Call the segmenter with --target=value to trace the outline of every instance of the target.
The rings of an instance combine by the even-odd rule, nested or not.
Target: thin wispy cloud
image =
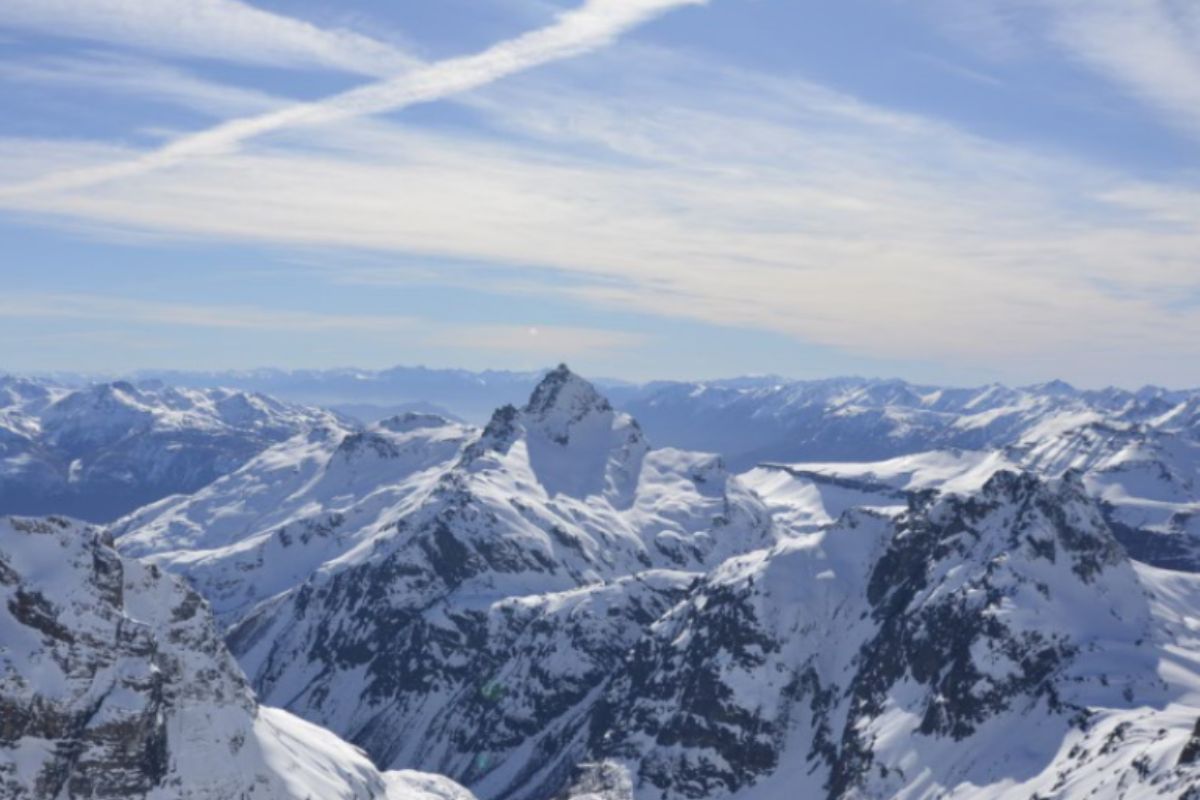
[[[271,307],[191,304],[131,299],[115,296],[69,293],[39,293],[7,292],[0,299],[0,319],[47,319],[84,320],[198,328],[266,331],[316,332],[342,330],[376,333],[411,333],[418,324],[413,318],[402,316],[358,314],[344,315],[302,311],[286,311]]]
[[[625,313],[724,330],[753,330],[870,359],[923,358],[964,368],[987,362],[998,376],[1051,377],[1069,363],[1073,380],[1108,382],[1114,358],[1126,362],[1126,380],[1153,380],[1196,355],[1200,315],[1179,297],[1199,296],[1200,189],[1184,174],[1167,179],[1058,147],[1005,138],[928,111],[835,88],[827,83],[664,46],[650,35],[618,42],[626,31],[691,0],[590,0],[545,26],[463,57],[412,66],[387,79],[302,105],[218,71],[111,54],[37,59],[0,68],[0,77],[33,85],[97,90],[233,119],[148,152],[119,137],[11,136],[0,143],[0,208],[68,235],[112,231],[179,246],[215,243],[304,259],[302,281],[343,296],[372,293],[468,294],[467,324],[427,326],[404,339],[444,352],[475,350],[550,358],[555,351],[628,353],[642,342],[602,323]],[[1185,130],[1189,67],[1171,56],[1142,68],[1172,80],[1156,101],[1112,50],[1114,4],[1029,0],[1004,8],[983,2],[990,25],[1005,26],[1016,7],[1030,12],[1005,35],[1051,46],[1079,66],[1120,84]],[[905,48],[898,61],[995,101],[1022,103],[1023,84],[1002,63],[980,66],[941,52],[923,65]],[[508,299],[577,310],[590,322],[539,337],[498,311]],[[1194,28],[1195,14],[1166,29],[1130,24],[1138,48]],[[400,323],[370,319],[357,329],[341,314],[330,314],[329,329],[368,334]],[[66,314],[117,323],[84,305],[65,303]],[[453,99],[422,114],[390,114],[418,103]],[[1068,18],[1098,27],[1090,33],[1068,25]]]
[[[1200,6],[1190,0],[984,0],[969,5],[948,0],[928,0],[943,23],[970,48],[982,48],[1000,59],[1025,60],[1046,47],[1070,60],[1075,66],[1096,74],[1157,113],[1164,121],[1194,138],[1200,139]]]
[[[540,365],[544,359],[584,356],[628,350],[645,342],[646,336],[624,331],[582,326],[543,324],[513,325],[456,325],[433,319],[396,315],[363,314],[336,314],[307,311],[287,311],[265,306],[212,305],[170,302],[81,293],[40,293],[12,292],[0,298],[0,320],[91,322],[142,326],[168,332],[190,329],[214,331],[244,331],[255,334],[317,335],[338,332],[361,333],[382,336],[401,336],[407,344],[449,351],[483,351],[526,360],[530,366]],[[104,327],[85,335],[90,345],[104,338],[116,342],[139,340]],[[38,334],[42,340],[78,343],[85,336],[77,331],[65,331],[54,334]],[[143,348],[154,349],[154,340],[142,336]]]
[[[177,57],[215,59],[283,67],[322,67],[375,76],[392,75],[415,64],[416,60],[392,45],[352,31],[323,29],[305,21],[266,11],[236,0],[6,0],[0,4],[0,26],[55,36],[75,37]]]
[[[414,104],[433,101],[484,86],[507,76],[554,61],[574,56],[605,46],[627,30],[675,7],[701,4],[705,0],[587,0],[581,7],[562,13],[553,24],[487,48],[481,53],[420,66],[392,79],[357,88],[318,102],[301,103],[254,116],[228,121],[206,131],[184,136],[151,153],[120,163],[49,176],[24,185],[0,188],[0,197],[7,195],[74,190],[116,179],[127,178],[169,167],[191,158],[225,153],[247,140],[289,127],[321,125],[365,115],[399,110]]]
[[[60,88],[83,89],[108,95],[127,96],[149,101],[169,103],[221,119],[233,116],[257,114],[289,104],[287,100],[262,91],[207,80],[177,67],[142,58],[104,54],[94,54],[87,57],[60,57],[37,59],[22,63],[12,62],[0,63],[0,80],[49,89]]]
[[[741,73],[719,76],[708,66],[676,59],[665,73],[706,92],[668,91],[657,80],[610,103],[553,84],[497,90],[487,108],[494,122],[530,140],[501,144],[467,135],[431,134],[378,121],[331,126],[323,134],[341,142],[346,152],[258,148],[74,195],[28,202],[25,207],[192,236],[373,250],[530,267],[575,277],[564,285],[540,281],[542,291],[602,307],[769,330],[882,358],[918,352],[942,359],[1015,364],[1108,348],[1113,354],[1148,342],[1177,358],[1193,349],[1200,323],[1189,315],[1162,322],[1166,299],[1180,286],[1196,283],[1193,259],[1200,245],[1200,227],[1186,218],[1162,219],[1166,199],[1087,162],[1000,145],[940,122],[888,111],[815,86]],[[511,291],[537,291],[535,275],[523,284],[504,277]],[[629,50],[611,57],[628,63]]]
[[[1121,0],[1049,0],[1053,21],[1050,31],[1055,41],[1086,66],[1099,72],[1161,113],[1174,125],[1200,140],[1200,12],[1192,0],[1146,0],[1140,3]]]

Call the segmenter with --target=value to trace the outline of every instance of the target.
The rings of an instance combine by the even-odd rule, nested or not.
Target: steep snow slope
[[[855,508],[897,509],[907,505],[909,493],[933,489],[954,493],[968,493],[979,490],[996,471],[1017,468],[1003,453],[996,451],[936,451],[875,462],[819,463],[786,465],[765,463],[740,476],[742,481],[761,496],[774,515],[791,532],[813,532],[834,523],[845,511]]]
[[[689,598],[655,623],[607,692],[601,717],[613,724],[593,725],[587,762],[577,777],[573,797],[614,798],[969,798],[1187,797],[1200,782],[1196,728],[1200,713],[1200,653],[1190,617],[1200,584],[1195,577],[1131,565],[1078,480],[1050,483],[1002,471],[968,497],[912,495],[910,507],[895,513],[853,511],[827,530],[732,560],[713,572]]]
[[[104,534],[57,517],[43,519],[0,518],[0,766],[0,795],[10,798],[153,798],[308,800],[315,797],[348,800],[468,800],[470,795],[445,779],[409,773],[379,773],[363,754],[329,732],[279,710],[259,707],[243,675],[225,648],[201,597],[154,567],[118,557]]]
[[[208,599],[221,620],[231,619],[260,601],[296,586],[322,565],[366,543],[426,498],[442,475],[456,463],[467,440],[477,435],[476,430],[430,416],[412,414],[384,421],[365,431],[352,433],[323,427],[267,450],[195,495],[167,498],[111,525],[125,554],[150,557],[151,561],[184,574]]]
[[[264,396],[219,389],[183,390],[152,384],[109,383],[71,391],[31,381],[4,379],[0,384],[0,513],[59,513],[102,522],[167,495],[194,491],[233,469],[268,446],[315,427],[343,425],[332,413],[282,403]]]

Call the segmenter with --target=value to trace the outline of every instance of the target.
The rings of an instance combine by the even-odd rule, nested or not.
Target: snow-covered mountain
[[[621,405],[637,417],[653,440],[679,447],[723,453],[730,464],[741,471],[763,462],[877,461],[901,455],[941,449],[982,450],[1012,446],[1090,426],[1197,432],[1200,391],[1177,392],[1151,387],[1134,392],[1117,389],[1081,391],[1059,381],[1014,389],[998,385],[959,389],[911,384],[903,381],[848,378],[808,381],[763,378],[695,383],[664,383],[648,385]]]
[[[329,732],[279,710],[259,706],[245,678],[224,645],[205,602],[178,579],[152,566],[119,557],[106,534],[58,517],[41,519],[0,517],[0,763],[0,796],[17,800],[52,798],[195,800],[470,800],[470,794],[445,778],[408,772],[380,773],[363,754]]]
[[[678,600],[694,578],[734,555],[774,544],[778,534],[763,504],[726,471],[716,456],[650,448],[633,420],[617,411],[589,384],[562,367],[548,374],[523,408],[502,407],[482,431],[417,415],[394,419],[360,434],[322,439],[303,438],[278,446],[193,497],[159,503],[117,524],[121,547],[189,577],[231,626],[229,643],[264,698],[326,725],[367,749],[381,765],[435,765],[496,795],[554,777],[571,766],[557,737],[590,711],[595,684],[615,669],[644,626]]]
[[[651,435],[678,445],[718,450],[738,469],[754,469],[766,464],[785,464],[793,472],[812,472],[826,479],[917,471],[928,488],[940,484],[947,464],[960,461],[963,469],[981,469],[984,476],[1005,465],[1055,478],[1071,470],[1081,471],[1089,491],[1100,500],[1122,543],[1140,560],[1160,566],[1200,571],[1200,392],[1158,389],[1081,391],[1059,381],[1014,390],[996,385],[974,389],[923,387],[898,381],[834,380],[796,383],[766,379],[702,384],[666,384],[629,401]]]
[[[164,496],[195,491],[235,468],[265,448],[314,427],[344,425],[335,414],[316,409],[284,403],[265,396],[221,389],[196,390],[169,388],[160,384],[116,382],[71,389],[25,379],[0,378],[0,513],[64,514],[92,521],[107,521]]]
[[[1077,428],[1051,432],[1034,431],[1012,447],[985,451],[937,450],[873,462],[828,462],[760,465],[744,474],[742,479],[770,501],[774,511],[796,528],[810,530],[830,523],[845,509],[860,505],[884,505],[901,501],[906,490],[970,491],[1000,469],[1025,470],[1052,478],[1071,473],[1079,475],[1088,491],[1099,503],[1118,538],[1133,558],[1159,567],[1200,572],[1200,528],[1194,520],[1200,498],[1200,441],[1189,432],[1155,430],[1143,425],[1114,426],[1107,423],[1087,423]]]
[[[149,371],[136,374],[137,379],[159,380],[174,385],[201,389],[212,386],[228,386],[249,392],[262,393],[296,402],[342,409],[356,417],[373,417],[385,410],[439,412],[443,409],[453,415],[482,423],[496,407],[526,398],[545,371],[518,372],[498,370],[477,371],[397,366],[381,370],[356,369],[300,370],[259,369],[255,370],[207,372],[187,371]]]
[[[1137,566],[1128,559],[1077,478],[1048,483],[1029,475],[1000,471],[969,496],[911,493],[905,507],[849,511],[830,527],[727,562],[652,627],[606,692],[602,716],[621,723],[592,728],[588,762],[577,782],[580,794],[604,784],[602,797],[877,798],[1182,797],[1200,784],[1193,743],[1200,712],[1196,641],[1192,619],[1200,589],[1197,577]]]
[[[735,478],[717,456],[650,447],[637,422],[612,407],[591,385],[562,367],[547,374],[523,407],[502,407],[482,430],[425,415],[400,416],[358,433],[332,430],[294,437],[190,497],[166,499],[115,524],[122,550],[182,575],[210,599],[228,631],[228,643],[263,699],[327,727],[364,748],[379,765],[447,773],[487,800],[717,798],[988,798],[1181,797],[1200,781],[1200,647],[1191,618],[1200,601],[1200,576],[1137,563],[1122,544],[1113,496],[1101,481],[1148,452],[1188,460],[1168,436],[1190,436],[1169,400],[1150,419],[1109,397],[1110,415],[1128,417],[1107,439],[1095,419],[1059,425],[1070,403],[1012,426],[1007,446],[989,451],[941,450],[871,464],[766,465]]]

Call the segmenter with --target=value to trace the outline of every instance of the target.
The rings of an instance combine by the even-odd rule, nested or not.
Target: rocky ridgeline
[[[117,526],[124,547],[186,577],[218,606],[232,648],[259,694],[360,744],[378,764],[447,773],[486,799],[735,797],[745,800],[788,798],[992,797],[1181,797],[1196,780],[1194,732],[1199,716],[1191,654],[1200,651],[1187,619],[1200,600],[1200,578],[1132,563],[1086,476],[1036,477],[1003,456],[966,462],[979,482],[940,483],[840,477],[814,482],[812,469],[751,476],[757,494],[713,456],[648,446],[639,426],[564,367],[549,373],[524,407],[502,407],[482,431],[444,421],[390,422],[349,437],[309,437],[274,448],[201,492],[146,509]]]

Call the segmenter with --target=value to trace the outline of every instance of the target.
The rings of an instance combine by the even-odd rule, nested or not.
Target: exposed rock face
[[[4,672],[0,689],[3,723],[0,742],[16,753],[6,784],[12,796],[121,798],[145,795],[165,780],[171,768],[168,740],[171,721],[201,705],[224,707],[251,720],[255,706],[250,690],[202,608],[204,601],[175,581],[160,576],[158,570],[122,560],[99,531],[79,527],[60,518],[37,520],[10,518],[1,523],[0,548],[6,611]]]
[[[973,497],[917,495],[898,517],[853,511],[827,531],[727,562],[654,627],[608,690],[586,759],[620,788],[599,793],[605,797],[685,798],[790,796],[856,798],[984,796],[979,788],[1017,779],[1024,796],[1083,797],[1088,789],[1108,785],[1140,786],[1144,796],[1170,795],[1200,778],[1200,774],[1173,764],[1190,733],[1178,719],[1187,702],[1186,679],[1171,685],[1155,673],[1154,616],[1141,582],[1077,478],[1050,485],[1031,476],[1001,472]],[[585,772],[573,791],[586,797],[595,781]],[[1141,713],[1146,701],[1171,708],[1160,715]]]
[[[377,772],[361,754],[328,733],[274,709],[261,709],[219,635],[204,601],[181,582],[156,568],[118,557],[105,533],[58,518],[29,519],[0,517],[0,794],[12,799],[89,798],[100,800],[139,798],[299,800],[313,796],[360,800],[430,797],[464,800],[470,796],[447,781]]]

